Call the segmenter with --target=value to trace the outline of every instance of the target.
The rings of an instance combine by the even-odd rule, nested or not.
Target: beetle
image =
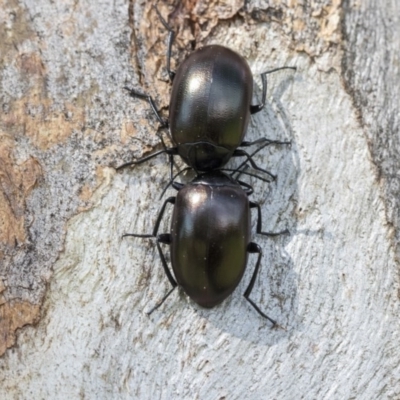
[[[256,144],[289,144],[289,142],[272,140],[264,138],[249,142],[243,141],[251,115],[260,112],[265,106],[267,87],[267,74],[284,69],[297,69],[293,67],[281,67],[262,73],[262,100],[260,104],[251,105],[253,90],[253,76],[246,60],[231,49],[218,45],[207,46],[196,50],[180,65],[176,73],[170,69],[171,51],[175,33],[163,18],[155,5],[153,5],[164,27],[168,30],[167,63],[167,71],[172,83],[168,122],[162,118],[151,96],[136,91],[126,87],[132,97],[140,98],[148,101],[162,128],[168,128],[174,147],[167,148],[162,140],[164,149],[143,158],[123,164],[118,169],[144,162],[163,153],[170,155],[171,179],[173,175],[173,156],[178,155],[198,173],[209,171],[223,167],[231,157],[245,157],[254,169],[267,173],[274,180],[275,176],[257,165],[246,151],[238,147],[246,147]]]
[[[250,298],[259,270],[262,253],[260,246],[250,241],[251,233],[251,219],[250,210],[256,207],[258,216],[256,230],[259,235],[274,236],[284,233],[271,233],[262,231],[262,218],[260,205],[249,200],[248,196],[254,191],[247,183],[236,180],[219,170],[215,170],[198,175],[188,184],[173,182],[172,186],[178,191],[177,196],[166,199],[161,208],[151,234],[127,233],[123,237],[155,238],[157,247],[166,276],[173,287],[157,305],[148,312],[149,315],[164,302],[177,286],[181,287],[190,298],[202,307],[211,308],[219,304],[233,292],[241,280],[246,269],[248,253],[257,253],[258,257],[251,280],[244,294],[246,299],[260,315],[275,325],[275,321],[264,313]],[[171,223],[170,233],[158,234],[159,227],[168,203],[174,205]],[[170,245],[171,262],[173,275],[169,269],[160,243]]]

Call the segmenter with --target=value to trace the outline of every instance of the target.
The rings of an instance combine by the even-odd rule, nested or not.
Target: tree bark
[[[253,238],[263,249],[262,267],[251,297],[255,303],[280,325],[274,329],[252,309],[242,296],[252,275],[256,257],[250,255],[246,274],[234,294],[220,306],[202,310],[178,290],[149,318],[146,313],[170,290],[153,240],[121,237],[126,232],[150,233],[162,202],[159,197],[169,178],[168,160],[161,156],[139,166],[116,172],[115,167],[161,148],[159,125],[146,102],[128,97],[124,85],[151,95],[167,119],[170,88],[165,59],[167,33],[150,3],[141,1],[64,2],[0,0],[0,354],[0,398],[41,398],[240,399],[400,399],[399,336],[399,182],[400,147],[399,122],[400,77],[398,51],[400,44],[400,6],[392,2],[344,0],[304,2],[171,0],[159,3],[159,10],[176,32],[173,54],[173,70],[192,50],[214,42],[232,48],[247,59],[255,77],[255,99],[261,96],[259,73],[280,66],[297,66],[297,72],[286,70],[269,75],[266,108],[252,118],[245,140],[264,138],[291,141],[291,146],[269,146],[255,156],[256,162],[278,176],[272,184],[244,176],[255,189],[251,199],[262,204],[263,231],[290,230],[290,234],[267,239],[256,236],[254,215]],[[168,214],[159,232],[169,232]]]

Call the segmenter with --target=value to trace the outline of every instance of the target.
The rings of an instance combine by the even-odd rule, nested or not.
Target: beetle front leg
[[[257,210],[257,220],[256,233],[259,234],[272,237],[277,236],[284,234],[289,234],[289,232],[286,228],[284,231],[276,232],[263,232],[262,229],[262,217],[261,208],[259,204],[251,201],[249,203],[249,207],[252,208],[256,208]]]
[[[161,125],[162,128],[167,128],[168,126],[168,121],[163,119],[160,114],[156,107],[155,103],[152,97],[149,95],[139,92],[136,91],[128,87],[124,87],[129,93],[130,97],[142,99],[148,101],[152,110],[156,116],[156,117]]]
[[[289,67],[285,66],[285,67],[276,68],[272,70],[267,71],[261,74],[262,84],[262,99],[260,104],[254,105],[250,105],[250,113],[253,114],[260,112],[264,107],[265,106],[267,90],[267,80],[266,75],[277,71],[285,69],[289,69],[296,70],[296,67]]]
[[[167,64],[166,68],[171,81],[172,82],[175,76],[175,72],[170,69],[170,62],[171,58],[172,46],[175,36],[175,33],[162,16],[158,9],[156,5],[153,5],[154,9],[155,9],[160,20],[164,27],[168,32],[168,36],[167,55]]]
[[[167,148],[151,154],[138,160],[129,162],[116,167],[116,170],[120,170],[129,166],[134,165],[140,164],[149,160],[161,154],[165,153],[171,156],[176,155],[178,154],[176,146],[171,148]]]
[[[250,253],[258,253],[258,257],[254,271],[250,282],[244,294],[244,296],[246,299],[261,316],[267,319],[275,326],[276,322],[260,310],[260,309],[249,297],[251,293],[255,283],[259,270],[262,253],[260,246],[255,243],[252,242],[248,244],[247,251]]]
[[[154,101],[152,97],[148,95],[141,93],[127,87],[123,87],[128,90],[131,97],[143,99],[148,101],[154,113],[162,128],[168,128],[168,120],[164,120],[157,109]],[[174,164],[173,155],[177,154],[177,148],[175,147],[171,148],[167,148],[164,141],[162,135],[159,135],[161,141],[165,152],[169,155],[170,171],[170,175],[172,179],[173,173],[173,166]],[[133,164],[138,164],[147,160],[163,152],[158,152],[146,158],[137,161],[124,164],[116,169],[117,170]]]

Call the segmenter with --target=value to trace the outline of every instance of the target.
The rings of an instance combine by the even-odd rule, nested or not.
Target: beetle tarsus
[[[163,298],[160,302],[155,305],[152,309],[145,313],[149,316],[162,305],[165,301],[172,293],[176,287],[175,285]]]
[[[263,317],[267,319],[272,323],[272,327],[274,327],[277,325],[276,321],[271,318],[261,311],[260,309],[248,296],[244,295],[244,296],[246,299],[259,314]]]

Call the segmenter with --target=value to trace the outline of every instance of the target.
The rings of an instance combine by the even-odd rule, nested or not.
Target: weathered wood
[[[252,297],[266,313],[278,321],[282,328],[273,330],[242,298],[256,259],[251,257],[246,277],[231,298],[213,310],[202,310],[177,291],[150,319],[145,313],[169,290],[153,241],[120,237],[127,232],[150,232],[160,203],[158,197],[168,178],[168,164],[163,156],[136,168],[116,173],[114,167],[160,147],[156,122],[146,103],[128,97],[122,86],[128,85],[152,95],[167,117],[169,86],[165,65],[166,33],[148,1],[61,2],[0,0],[0,353],[0,398],[71,398],[210,399],[234,398],[257,399],[368,399],[400,398],[398,299],[399,177],[399,59],[399,6],[393,2],[357,1],[308,2],[216,1],[171,1],[158,4],[162,13],[178,31],[173,55],[177,65],[192,48],[213,42],[231,47],[246,57],[255,74],[282,65],[297,65],[297,72],[283,71],[269,76],[267,108],[252,119],[248,140],[264,137],[292,140],[292,147],[271,147],[257,155],[257,162],[279,177],[274,185],[252,179],[255,190],[253,200],[262,203],[264,231],[289,229],[292,234],[272,239],[253,237],[264,249],[263,267]],[[169,230],[167,217],[162,231]]]

